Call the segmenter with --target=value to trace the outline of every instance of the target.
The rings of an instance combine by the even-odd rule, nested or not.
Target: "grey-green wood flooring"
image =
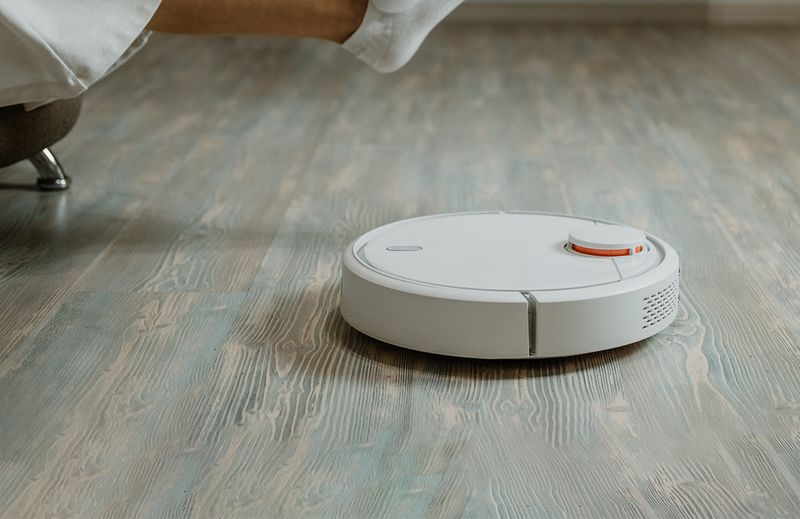
[[[0,171],[0,509],[2,517],[387,517],[720,518],[800,516],[800,31],[454,25],[437,29],[412,64],[396,75],[378,76],[332,45],[310,41],[156,36],[141,54],[88,92],[81,121],[56,149],[75,181],[69,193],[46,194],[24,189],[35,177],[26,163]],[[352,331],[338,314],[340,251],[355,236],[379,224],[427,213],[489,209],[541,210],[593,215],[643,227],[674,244],[682,259],[681,305],[676,323],[654,338],[619,350],[561,360],[493,362],[451,359],[395,349]]]

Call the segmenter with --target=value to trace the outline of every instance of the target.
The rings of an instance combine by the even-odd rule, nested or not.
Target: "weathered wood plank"
[[[6,210],[8,217],[0,217],[0,287],[3,292],[0,303],[0,347],[0,374],[16,362],[7,358],[19,353],[18,343],[41,328],[86,272],[99,262],[131,217],[141,211],[146,200],[152,196],[147,190],[157,186],[157,178],[164,179],[173,174],[183,159],[182,154],[188,147],[177,145],[164,146],[155,144],[146,146],[124,145],[101,152],[96,150],[82,154],[82,160],[73,160],[71,152],[66,153],[65,164],[79,163],[88,178],[75,189],[64,193],[21,192],[13,194],[16,198]]]

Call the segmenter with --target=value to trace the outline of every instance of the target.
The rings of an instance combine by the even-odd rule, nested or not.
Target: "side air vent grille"
[[[648,328],[657,324],[672,314],[676,310],[679,299],[679,282],[676,278],[673,282],[661,290],[643,299],[643,310],[642,329]]]

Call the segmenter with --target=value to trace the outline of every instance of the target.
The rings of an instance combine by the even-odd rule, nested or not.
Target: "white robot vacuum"
[[[523,212],[481,212],[437,215],[406,220],[382,226],[359,237],[344,251],[340,309],[345,320],[354,328],[376,339],[414,350],[453,356],[489,359],[559,357],[599,351],[637,342],[660,332],[672,322],[677,314],[679,289],[679,258],[674,249],[662,240],[637,229],[595,219],[555,214]]]

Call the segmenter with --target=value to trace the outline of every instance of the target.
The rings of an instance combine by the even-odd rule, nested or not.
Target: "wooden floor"
[[[78,128],[55,148],[76,182],[67,194],[44,194],[25,188],[35,177],[26,163],[0,171],[0,517],[393,517],[718,517],[800,517],[800,31],[607,28],[452,25],[436,31],[411,66],[392,76],[375,75],[331,44],[277,40],[158,37],[133,61],[88,92]],[[643,227],[673,243],[682,258],[681,308],[675,325],[648,341],[610,352],[554,361],[496,362],[457,360],[399,350],[352,331],[337,314],[340,250],[357,235],[381,223],[432,212],[520,208],[594,215]]]

